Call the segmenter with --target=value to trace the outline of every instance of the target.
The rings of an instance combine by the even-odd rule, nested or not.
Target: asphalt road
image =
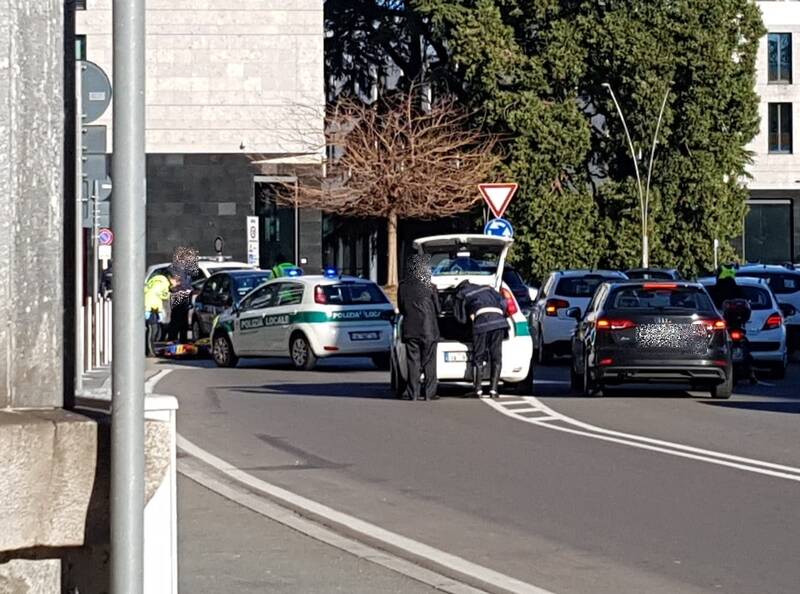
[[[255,360],[231,370],[216,369],[209,362],[185,362],[159,383],[158,392],[175,394],[180,400],[179,432],[191,441],[254,476],[383,527],[557,593],[680,593],[685,592],[796,593],[800,587],[798,495],[800,482],[563,431],[505,416],[484,402],[460,397],[457,391],[435,402],[401,402],[390,397],[387,374],[372,370],[369,363],[356,360],[326,363],[315,372],[295,372],[283,361]],[[710,401],[682,391],[633,388],[611,398],[585,399],[569,395],[566,366],[538,368],[535,392],[546,405],[574,419],[609,429],[791,466],[800,466],[798,418],[800,372],[795,365],[779,385],[744,386],[729,402]]]

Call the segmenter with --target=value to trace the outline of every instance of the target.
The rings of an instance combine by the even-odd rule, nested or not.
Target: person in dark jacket
[[[423,255],[414,255],[409,262],[405,279],[400,284],[398,290],[398,308],[403,318],[401,338],[406,347],[407,373],[407,388],[404,398],[411,400],[437,399],[437,379],[436,364],[437,344],[440,337],[438,323],[440,308],[438,293],[431,280],[430,257]]]
[[[456,289],[454,300],[454,309],[457,320],[462,323],[472,323],[473,346],[472,351],[474,393],[479,397],[483,397],[483,379],[488,369],[490,384],[489,394],[493,399],[499,396],[498,387],[502,366],[502,344],[507,335],[508,330],[506,301],[493,287],[476,285],[464,280]]]

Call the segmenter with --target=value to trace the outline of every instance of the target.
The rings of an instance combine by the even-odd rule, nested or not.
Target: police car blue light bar
[[[323,276],[327,278],[337,278],[339,275],[338,270],[334,267],[326,267],[323,272]]]

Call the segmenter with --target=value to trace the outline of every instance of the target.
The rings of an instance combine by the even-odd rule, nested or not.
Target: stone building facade
[[[293,209],[275,204],[275,191],[302,175],[320,167],[324,153],[323,124],[324,107],[323,0],[240,0],[226,4],[208,0],[148,0],[147,7],[147,255],[148,264],[169,260],[175,245],[192,245],[205,255],[212,255],[214,238],[223,237],[225,254],[242,261],[246,256],[246,216],[261,216],[261,266],[270,266],[278,255],[294,261],[305,259],[312,268],[321,266],[321,213],[303,210],[295,219]],[[84,57],[112,76],[112,0],[86,0],[85,9],[77,14],[76,33]],[[110,109],[94,124],[107,126],[108,153],[113,149],[112,113]]]

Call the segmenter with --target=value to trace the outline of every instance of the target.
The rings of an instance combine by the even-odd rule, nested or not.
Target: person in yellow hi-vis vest
[[[171,288],[177,284],[177,279],[171,276],[163,274],[156,274],[147,281],[144,288],[145,315],[146,327],[146,355],[153,358],[155,354],[154,345],[160,338],[162,324],[168,323],[169,313],[168,308]]]

